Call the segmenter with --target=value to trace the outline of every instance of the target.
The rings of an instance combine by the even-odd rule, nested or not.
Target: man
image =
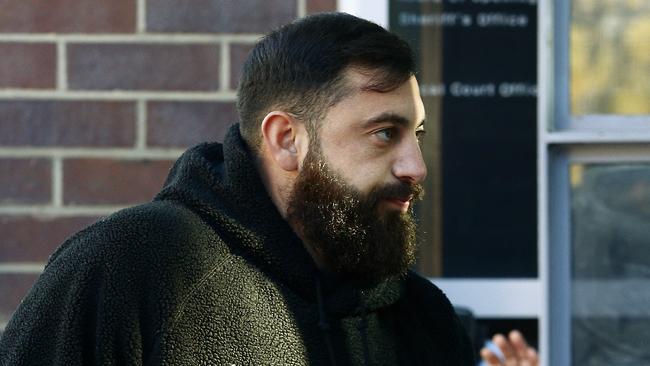
[[[473,365],[472,348],[448,300],[437,287],[408,270],[414,259],[415,239],[410,205],[423,194],[419,184],[427,174],[417,139],[424,133],[424,110],[416,82],[410,49],[403,41],[375,24],[344,14],[322,14],[299,20],[266,36],[256,46],[244,65],[238,95],[241,122],[230,129],[223,144],[202,144],[187,151],[174,166],[162,190],[151,203],[117,212],[71,237],[52,256],[44,272],[10,321],[0,345],[0,365],[148,364],[157,365]]]

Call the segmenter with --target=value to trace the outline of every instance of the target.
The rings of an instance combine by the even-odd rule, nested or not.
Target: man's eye
[[[394,132],[393,129],[389,128],[387,129],[383,129],[376,132],[375,133],[376,136],[380,139],[387,142],[391,141],[394,136]]]

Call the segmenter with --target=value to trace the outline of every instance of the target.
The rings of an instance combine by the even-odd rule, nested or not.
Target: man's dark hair
[[[326,111],[352,90],[344,84],[344,72],[349,66],[371,75],[370,83],[364,89],[382,92],[393,90],[414,74],[415,65],[411,49],[405,41],[376,24],[345,13],[322,13],[300,19],[284,26],[263,37],[255,46],[244,63],[238,89],[237,109],[239,113],[241,134],[252,149],[257,150],[261,144],[260,125],[265,115],[272,110],[282,110],[297,116],[301,121],[305,122],[308,133],[313,136],[317,129],[317,122],[324,117]]]

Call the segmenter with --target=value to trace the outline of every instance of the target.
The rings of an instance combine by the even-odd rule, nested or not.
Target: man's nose
[[[393,173],[399,180],[413,184],[421,183],[426,178],[427,170],[417,138],[413,138],[412,141],[405,141],[399,149],[398,156],[393,165]]]

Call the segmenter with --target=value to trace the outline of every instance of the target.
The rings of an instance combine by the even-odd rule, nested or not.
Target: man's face
[[[421,152],[418,137],[424,133],[424,123],[425,113],[416,78],[412,77],[398,88],[388,92],[363,91],[370,77],[354,71],[348,71],[347,79],[356,91],[329,109],[319,131],[320,150],[323,155],[323,160],[350,185],[363,193],[367,193],[377,186],[402,182],[413,184],[421,183],[426,175],[426,169]],[[399,210],[405,213],[409,206],[406,197],[395,197],[382,203],[380,209],[385,211]]]
[[[334,272],[363,280],[378,280],[393,275],[403,274],[414,260],[415,246],[415,227],[412,220],[411,202],[421,196],[422,190],[419,184],[425,178],[426,172],[419,145],[418,137],[423,131],[424,110],[415,78],[410,79],[395,90],[383,93],[363,90],[370,77],[351,71],[347,76],[354,92],[329,109],[317,135],[311,137],[309,151],[302,161],[300,172],[289,200],[288,218],[299,230],[306,243],[323,261]]]

